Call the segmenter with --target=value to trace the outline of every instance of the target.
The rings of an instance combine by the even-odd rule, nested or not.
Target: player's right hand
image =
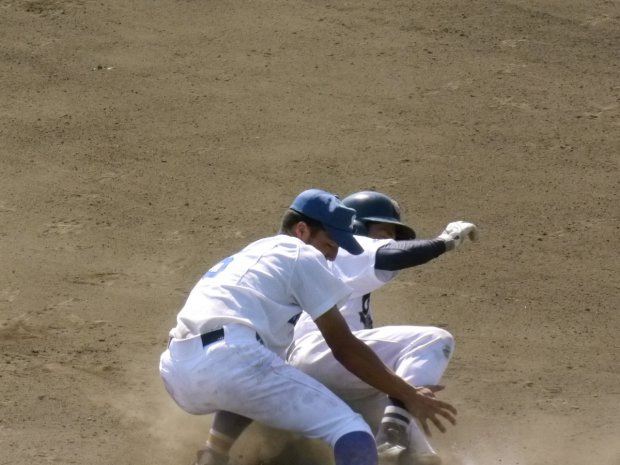
[[[448,224],[444,230],[438,237],[438,239],[443,240],[446,244],[446,251],[454,250],[458,247],[468,238],[472,241],[476,241],[478,238],[478,229],[476,225],[472,223],[461,221],[456,221]]]
[[[430,436],[431,432],[429,422],[435,425],[438,430],[445,434],[446,428],[441,421],[446,420],[455,426],[456,422],[455,417],[457,413],[456,408],[447,402],[439,400],[435,397],[433,387],[428,385],[427,387],[419,387],[415,388],[415,394],[406,399],[401,399],[410,413],[419,421],[426,434]],[[436,390],[439,390],[443,387],[438,385]]]

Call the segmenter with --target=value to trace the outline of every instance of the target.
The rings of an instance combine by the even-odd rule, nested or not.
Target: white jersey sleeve
[[[355,236],[355,238],[364,250],[361,255],[352,255],[341,249],[335,261],[329,264],[331,270],[346,284],[351,287],[353,292],[351,297],[361,296],[370,293],[379,288],[394,278],[399,272],[395,271],[375,270],[375,265],[377,250],[394,241],[390,239],[377,240],[363,236]]]
[[[329,270],[325,257],[313,247],[307,246],[299,249],[299,258],[295,266],[290,285],[292,294],[299,303],[300,307],[314,320],[333,307],[343,305],[348,299],[352,293],[351,289]]]
[[[347,322],[351,330],[367,329],[372,326],[372,318],[370,307],[369,294],[396,277],[398,271],[375,270],[375,262],[377,249],[393,241],[390,239],[378,240],[362,236],[354,236],[364,250],[361,255],[352,255],[341,248],[335,261],[329,263],[328,265],[335,275],[353,291],[350,297],[344,304],[339,305],[339,309]],[[319,330],[316,325],[307,315],[302,315],[295,327],[294,339],[297,340],[310,332]]]
[[[328,269],[326,260],[318,250],[294,237],[279,235],[254,242],[241,251],[223,260],[209,270],[193,288],[184,306],[177,317],[177,325],[173,332],[174,337],[184,338],[190,335],[195,336],[219,328],[228,323],[240,323],[254,328],[267,347],[281,355],[292,339],[293,327],[303,310],[307,311],[313,318],[317,318],[338,303],[344,303],[352,291]]]

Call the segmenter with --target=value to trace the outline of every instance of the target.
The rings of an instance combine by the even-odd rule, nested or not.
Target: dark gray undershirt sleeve
[[[444,241],[439,239],[432,239],[430,240],[418,240],[396,241],[390,243],[378,249],[376,254],[375,263],[375,270],[381,270],[394,271],[412,267],[426,263],[442,254],[446,251],[446,246]]]

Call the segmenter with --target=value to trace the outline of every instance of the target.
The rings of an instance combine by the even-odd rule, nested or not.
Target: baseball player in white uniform
[[[369,237],[355,236],[364,250],[363,254],[353,255],[343,251],[329,266],[336,275],[353,290],[352,297],[339,309],[355,336],[367,344],[386,365],[411,384],[431,387],[437,389],[454,349],[454,339],[447,330],[426,326],[387,326],[374,328],[369,294],[395,278],[400,270],[425,263],[458,246],[466,239],[477,239],[477,229],[474,224],[461,221],[450,223],[435,240],[415,240],[414,230],[400,222],[400,207],[393,199],[379,192],[363,191],[351,195],[342,200],[345,205],[356,210],[356,231]],[[386,396],[351,373],[336,360],[312,320],[302,314],[295,328],[294,341],[288,351],[287,359],[290,364],[320,381],[364,416],[376,433],[380,462],[404,465],[437,465],[442,461],[419,426],[399,400]]]
[[[378,465],[378,454],[370,427],[361,417],[321,383],[285,362],[285,350],[292,341],[294,325],[304,311],[311,317],[337,360],[360,379],[402,403],[405,409],[425,424],[428,420],[444,431],[440,417],[454,424],[456,411],[451,405],[436,398],[431,389],[413,386],[388,369],[368,346],[353,336],[337,307],[349,298],[351,290],[327,268],[327,261],[335,260],[340,246],[355,256],[363,251],[352,235],[355,211],[346,207],[333,195],[317,189],[309,189],[297,197],[283,218],[281,234],[257,241],[212,267],[194,287],[177,317],[177,324],[170,332],[169,345],[160,357],[160,374],[167,390],[176,403],[187,412],[197,415],[223,411],[277,428],[324,440],[332,446],[336,465]],[[217,438],[199,453],[198,463],[211,459],[218,446]]]

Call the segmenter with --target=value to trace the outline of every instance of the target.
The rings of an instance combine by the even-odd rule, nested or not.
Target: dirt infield
[[[441,396],[459,408],[458,425],[433,440],[447,465],[618,465],[620,461],[620,245],[620,4],[618,0],[294,1],[0,0],[0,437],[0,464],[189,465],[205,436],[211,418],[185,415],[168,397],[158,376],[158,360],[180,305],[199,276],[215,262],[254,239],[274,233],[284,209],[299,191],[315,186],[342,194],[370,188],[395,196],[420,237],[435,237],[449,221],[464,219],[480,225],[481,241],[405,273],[375,296],[376,323],[441,324],[453,333],[458,344]],[[234,449],[234,465],[268,463],[279,447],[275,432],[253,427]],[[330,463],[323,445],[303,442],[288,448],[297,454],[287,465]]]

